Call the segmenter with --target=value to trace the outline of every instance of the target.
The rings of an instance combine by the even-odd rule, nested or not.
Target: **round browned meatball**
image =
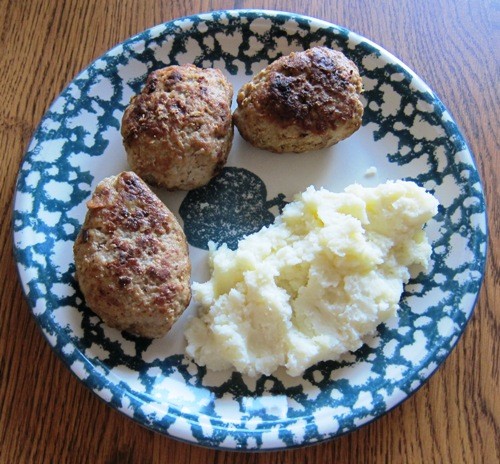
[[[121,131],[130,167],[146,182],[173,190],[190,190],[208,183],[225,165],[232,144],[233,132],[231,109],[233,89],[220,70],[209,68],[205,69],[190,65],[171,66],[152,72],[148,77],[142,92],[132,99],[123,116]]]
[[[175,217],[141,179],[132,172],[123,172],[118,175],[107,178],[98,184],[89,202],[87,215],[74,245],[76,276],[87,305],[110,326],[143,337],[158,338],[166,334],[188,305],[191,297],[190,282],[190,265],[187,243],[183,231]]]
[[[295,52],[276,60],[256,75],[251,82],[245,84],[239,92],[237,98],[238,106],[233,116],[234,122],[243,138],[257,147],[278,153],[289,152],[303,152],[328,147],[351,135],[360,127],[363,113],[363,106],[360,100],[362,89],[362,81],[357,66],[342,53],[323,47],[316,47],[302,52]]]

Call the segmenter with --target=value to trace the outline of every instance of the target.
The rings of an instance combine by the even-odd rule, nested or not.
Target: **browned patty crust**
[[[225,165],[232,144],[233,130],[231,108],[233,89],[220,70],[211,68],[199,68],[191,64],[179,66],[175,65],[151,72],[140,94],[133,97],[123,116],[121,131],[129,163],[132,169],[147,182],[173,190],[190,190],[208,183]]]
[[[110,326],[133,334],[150,338],[163,337],[188,305],[191,297],[190,284],[190,265],[187,243],[183,231],[175,217],[161,201],[137,175],[131,172],[123,172],[116,176],[108,177],[99,183],[87,204],[88,210],[84,223],[76,239],[74,250],[77,280],[88,306]]]
[[[255,76],[252,81],[244,85],[239,92],[237,99],[238,107],[233,116],[234,122],[242,136],[255,146],[275,152],[301,152],[330,146],[354,133],[361,126],[363,107],[359,97],[362,91],[362,81],[357,66],[342,53],[325,47],[316,47],[302,52],[294,52],[275,61]]]

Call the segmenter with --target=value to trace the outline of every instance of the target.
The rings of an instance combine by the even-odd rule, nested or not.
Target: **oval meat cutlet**
[[[74,245],[76,276],[87,305],[109,326],[143,337],[159,338],[166,334],[188,305],[191,297],[190,282],[190,264],[186,239],[183,230],[173,214],[137,175],[131,172],[123,172],[115,176],[109,177],[98,184],[89,202],[87,215]]]
[[[243,138],[256,147],[278,153],[291,152],[299,153],[328,147],[350,136],[362,125],[363,105],[360,99],[362,88],[362,81],[357,66],[342,53],[325,47],[315,47],[302,52],[294,52],[278,59],[261,71],[240,89],[237,98],[238,107],[233,115],[234,122]]]
[[[206,184],[221,171],[226,162],[232,145],[233,131],[231,108],[233,88],[220,70],[212,68],[200,68],[191,64],[170,66],[151,72],[141,93],[133,97],[123,115],[121,130],[129,164],[132,170],[148,183],[172,190],[190,190]]]

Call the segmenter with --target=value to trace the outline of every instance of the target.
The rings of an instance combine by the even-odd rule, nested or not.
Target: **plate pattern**
[[[385,413],[419,388],[452,350],[471,315],[482,280],[486,251],[486,217],[481,184],[472,156],[452,118],[437,97],[409,68],[378,46],[346,29],[314,19],[281,12],[234,10],[187,17],[152,28],[120,44],[90,65],[62,92],[42,120],[30,144],[19,172],[13,216],[15,252],[23,288],[35,317],[50,345],[80,380],[113,407],[153,430],[190,442],[218,448],[258,449],[291,447],[313,443],[349,432]],[[182,341],[165,350],[164,344],[131,337],[106,327],[87,309],[74,278],[72,245],[85,215],[85,203],[97,181],[127,167],[121,153],[116,155],[122,113],[132,95],[140,91],[147,73],[164,65],[187,62],[222,68],[229,75],[250,75],[281,55],[320,44],[342,50],[359,65],[364,82],[366,106],[362,129],[371,132],[374,144],[383,141],[386,147],[384,163],[397,167],[404,178],[411,179],[435,193],[441,204],[438,215],[427,226],[434,247],[430,274],[418,277],[406,286],[398,318],[382,326],[363,348],[347,355],[339,362],[323,362],[307,370],[302,378],[290,378],[283,373],[252,379],[233,372],[211,373],[184,357]],[[203,250],[218,228],[227,232],[223,239],[234,243],[247,232],[246,221],[235,222],[233,215],[218,218],[216,212],[204,218],[218,227],[199,228],[201,205],[213,199],[214,185],[187,195],[179,209],[192,247]],[[258,191],[266,210],[252,227],[257,228],[272,221],[271,206],[283,206],[284,195],[267,199],[266,186],[257,175],[245,170],[228,167],[222,173]],[[222,183],[220,201],[230,209],[241,192]]]

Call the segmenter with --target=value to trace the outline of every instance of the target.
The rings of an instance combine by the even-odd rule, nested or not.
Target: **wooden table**
[[[0,352],[0,463],[153,463],[335,463],[432,463],[499,463],[499,320],[500,294],[499,275],[500,243],[498,115],[499,111],[498,22],[495,31],[493,4],[485,0],[387,0],[383,2],[357,0],[259,1],[192,0],[188,2],[147,0],[34,0],[24,1],[0,0],[1,22],[0,84],[1,227]],[[153,25],[186,15],[218,9],[251,7],[283,10],[309,15],[347,27],[385,47],[418,73],[445,103],[464,134],[476,158],[489,204],[490,242],[486,275],[474,316],[453,352],[431,380],[405,403],[377,421],[349,435],[308,448],[258,454],[215,451],[185,444],[146,430],[107,406],[74,378],[49,347],[38,328],[23,297],[15,269],[11,239],[11,201],[18,167],[29,140],[47,107],[73,77],[97,57],[122,40]]]

